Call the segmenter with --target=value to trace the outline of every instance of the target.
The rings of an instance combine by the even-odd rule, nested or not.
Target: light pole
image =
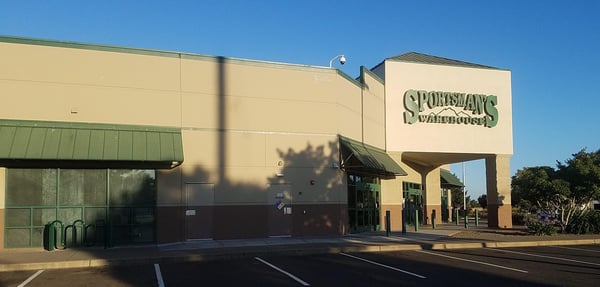
[[[465,162],[462,162],[462,167],[463,185],[463,201],[464,219],[464,224],[465,228],[468,228],[468,216],[466,202],[466,185],[465,166]]]

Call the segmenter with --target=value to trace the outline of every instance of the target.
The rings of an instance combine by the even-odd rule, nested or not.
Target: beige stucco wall
[[[3,58],[4,68],[0,70],[0,91],[12,98],[0,106],[1,118],[30,120],[63,121],[168,126],[181,127],[183,132],[184,164],[172,171],[159,171],[159,205],[182,204],[184,199],[181,190],[185,182],[206,182],[221,183],[217,187],[234,191],[227,193],[216,193],[216,203],[260,203],[267,199],[253,193],[265,190],[269,182],[285,181],[294,185],[303,196],[296,199],[302,201],[345,202],[346,193],[342,191],[341,170],[332,167],[338,162],[337,133],[360,140],[362,136],[362,95],[359,85],[342,76],[335,69],[319,68],[202,56],[113,49],[109,51],[95,47],[68,47],[7,43],[0,45],[0,55],[11,55]],[[287,173],[282,179],[274,176],[282,170]],[[371,127],[383,131],[375,122]],[[307,186],[312,179],[314,184]]]
[[[511,72],[505,70],[459,67],[402,62],[386,61],[385,66],[386,87],[387,149],[393,151],[416,152],[436,152],[478,154],[513,154],[512,137],[512,111],[511,88]],[[459,124],[421,123],[408,124],[404,122],[403,113],[405,111],[404,94],[407,90],[416,90],[454,92],[460,92],[470,94],[494,95],[498,97],[497,109],[499,119],[497,125],[493,127]],[[440,108],[436,110],[426,110],[426,114],[432,111],[439,112]],[[456,112],[462,111],[455,107]]]
[[[364,85],[363,89],[363,116],[363,126],[364,142],[373,146],[385,149],[385,86],[380,78],[371,73],[364,70],[363,75],[363,81]]]
[[[0,71],[0,86],[3,96],[10,97],[10,101],[4,101],[0,107],[1,118],[36,120],[109,123],[172,126],[180,126],[181,104],[179,100],[179,60],[173,57],[169,57],[100,51],[95,50],[6,43],[0,43],[0,53],[3,67]]]

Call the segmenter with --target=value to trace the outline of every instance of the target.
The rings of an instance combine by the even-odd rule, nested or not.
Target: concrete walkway
[[[404,234],[400,232],[392,232],[389,237],[383,232],[373,232],[334,237],[284,237],[234,240],[199,240],[168,244],[117,247],[105,249],[100,247],[70,248],[62,250],[48,251],[41,249],[12,249],[0,251],[0,271],[34,270],[60,268],[75,268],[132,264],[144,264],[168,262],[197,261],[248,257],[269,254],[304,254],[354,252],[373,252],[406,250],[499,247],[588,244],[600,244],[600,236],[582,239],[563,239],[555,240],[551,237],[539,237],[540,240],[512,241],[492,241],[475,238],[454,238],[453,235],[466,230],[463,226],[445,224],[433,229],[429,226],[422,227],[419,231],[409,230]],[[480,226],[480,230],[490,230]],[[477,230],[476,227],[468,230]]]

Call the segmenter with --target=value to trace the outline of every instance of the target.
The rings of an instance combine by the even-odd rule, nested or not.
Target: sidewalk
[[[423,226],[417,233],[413,228],[405,233],[393,232],[387,237],[385,231],[356,234],[334,237],[284,237],[234,240],[200,240],[168,244],[114,247],[107,249],[99,247],[70,248],[64,250],[46,251],[42,249],[13,249],[0,251],[0,271],[33,270],[59,268],[75,268],[132,264],[149,264],[167,262],[197,261],[258,256],[266,254],[304,254],[354,252],[370,252],[433,249],[533,246],[550,245],[600,244],[600,236],[558,238],[548,237],[528,237],[524,239],[510,237],[496,240],[475,235],[490,231],[487,227],[469,228],[467,233],[465,227],[449,224],[443,224],[434,229],[429,226]]]

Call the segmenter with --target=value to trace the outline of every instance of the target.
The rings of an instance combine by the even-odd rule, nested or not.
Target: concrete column
[[[452,189],[447,189],[448,198],[447,202],[447,206],[444,208],[447,208],[449,212],[448,218],[448,222],[453,222],[454,220],[453,214],[452,197]]]
[[[424,214],[425,218],[422,224],[431,224],[431,215],[433,210],[436,210],[437,217],[441,219],[441,189],[440,168],[435,168],[437,169],[430,170],[426,173],[423,173],[423,181],[422,183],[424,204]]]
[[[402,177],[397,177],[396,179],[386,180],[381,180],[380,207],[380,221],[382,224],[382,231],[384,227],[385,217],[385,211],[390,209],[391,215],[391,229],[394,231],[400,231],[402,227],[402,204],[403,200],[402,187]]]
[[[510,172],[510,155],[494,155],[486,158],[486,169],[488,212],[488,227],[507,228],[512,228],[512,216],[511,195]]]

